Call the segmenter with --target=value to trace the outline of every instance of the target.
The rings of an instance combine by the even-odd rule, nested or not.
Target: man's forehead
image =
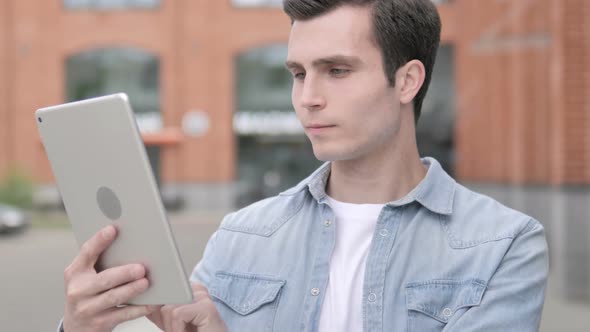
[[[327,58],[332,58],[337,56],[350,58],[354,57],[361,58],[363,53],[369,47],[373,47],[370,16],[369,11],[362,8],[352,7],[342,7],[312,19],[304,21],[295,21],[292,26],[288,44],[288,61],[295,62],[311,62]]]

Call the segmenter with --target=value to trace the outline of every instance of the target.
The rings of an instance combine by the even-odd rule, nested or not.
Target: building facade
[[[41,107],[118,91],[129,93],[154,169],[163,190],[183,199],[191,206],[224,207],[248,202],[284,187],[316,165],[309,148],[290,111],[289,77],[282,67],[290,25],[277,0],[50,0],[5,0],[0,3],[0,175],[15,165],[26,170],[42,188],[55,188],[52,173],[36,129],[33,112]],[[590,97],[584,93],[590,82],[590,31],[582,25],[590,9],[588,1],[534,0],[498,1],[437,1],[443,24],[441,52],[418,132],[421,152],[442,159],[445,167],[461,181],[554,185],[590,185]],[[275,168],[264,173],[258,170],[270,164]],[[247,197],[242,200],[235,198],[242,193]]]

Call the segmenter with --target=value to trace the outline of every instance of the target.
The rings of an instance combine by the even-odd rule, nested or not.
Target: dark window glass
[[[294,185],[312,172],[320,163],[315,159],[310,145],[294,113],[291,101],[292,76],[284,67],[287,54],[286,45],[273,45],[250,50],[238,56],[236,60],[236,77],[237,109],[233,120],[238,142],[238,168],[239,192],[237,205],[241,206],[275,194]]]
[[[450,45],[443,45],[439,48],[433,72],[432,78],[427,95],[423,103],[422,112],[417,128],[417,138],[419,150],[422,156],[431,156],[440,161],[444,169],[451,174],[453,174],[455,161],[453,135],[454,135],[454,118],[455,98],[453,47]]]
[[[114,10],[137,9],[157,9],[160,5],[160,0],[63,0],[64,8],[76,10]]]
[[[232,4],[237,7],[275,7],[282,8],[283,0],[232,0]],[[451,0],[431,0],[436,4],[440,4],[447,3]]]
[[[232,4],[237,7],[275,7],[282,8],[282,6],[283,0],[232,0]]]
[[[130,48],[108,48],[106,49],[97,49],[73,55],[66,60],[66,85],[67,101],[73,101],[120,92],[125,92],[129,97],[141,132],[158,131],[161,127],[160,101],[159,86],[159,58],[142,50]],[[159,148],[150,146],[146,149],[155,175],[159,184]]]

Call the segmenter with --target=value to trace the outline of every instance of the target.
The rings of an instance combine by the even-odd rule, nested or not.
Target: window
[[[93,50],[76,54],[66,59],[66,82],[67,102],[120,92],[127,92],[139,126],[141,132],[152,131],[158,131],[161,127],[159,84],[159,59],[155,56],[142,50],[131,48],[107,48]],[[147,151],[156,178],[159,184],[159,147],[148,146]]]
[[[233,5],[237,7],[273,7],[282,8],[283,4],[283,0],[232,0]],[[450,0],[431,0],[436,4],[442,4],[450,2]]]
[[[64,7],[68,9],[79,10],[121,10],[138,8],[139,9],[157,9],[160,5],[160,0],[63,0]]]
[[[454,132],[454,122],[455,118],[454,113],[455,102],[454,71],[454,54],[452,45],[441,45],[438,51],[427,95],[424,100],[421,113],[416,130],[417,132],[417,142],[421,156],[431,156],[437,159],[448,173],[453,174],[455,160],[454,153],[454,144],[453,140]]]
[[[272,45],[250,50],[238,56],[236,60],[236,79],[237,109],[234,115],[234,128],[237,135],[238,147],[238,194],[236,206],[242,206],[265,197],[275,194],[294,185],[311,173],[320,163],[315,159],[310,144],[306,138],[292,107],[291,98],[292,76],[284,67],[284,62],[287,56],[287,45]]]
[[[292,81],[291,74],[284,68],[284,62],[287,56],[287,49],[286,45],[273,45],[265,47],[250,50],[238,56],[237,61],[237,83],[238,111],[258,111],[281,110],[287,112],[292,111],[291,94]]]
[[[282,8],[283,0],[232,0],[233,5],[237,7],[273,7]]]

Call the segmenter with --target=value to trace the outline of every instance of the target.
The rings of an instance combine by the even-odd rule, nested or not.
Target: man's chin
[[[314,148],[313,152],[316,159],[323,162],[332,162],[353,159],[352,157],[345,154],[340,151],[331,151],[316,149]]]
[[[314,155],[317,160],[324,162],[330,162],[334,161],[334,160],[331,155],[324,152],[319,152],[314,149]]]

